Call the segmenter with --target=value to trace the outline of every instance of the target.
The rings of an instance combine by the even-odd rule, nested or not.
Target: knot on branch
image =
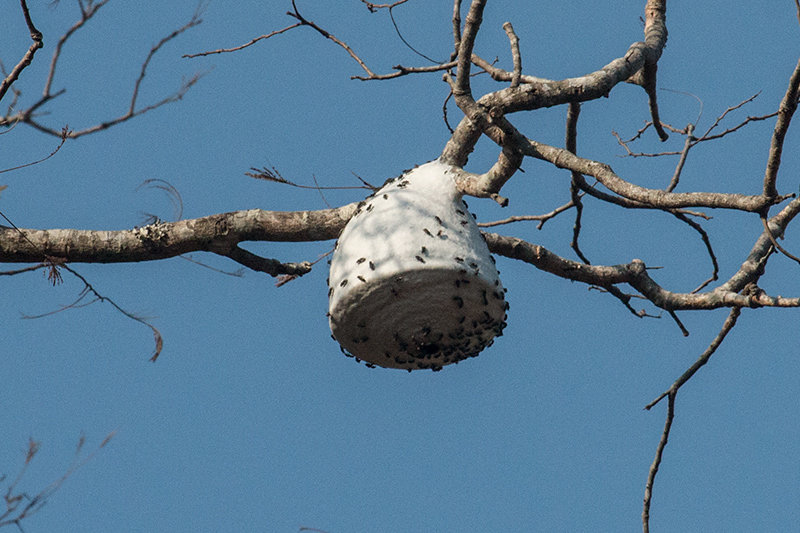
[[[639,259],[633,259],[628,266],[628,269],[631,274],[636,277],[643,276],[641,275],[646,274],[646,266],[644,262]]]

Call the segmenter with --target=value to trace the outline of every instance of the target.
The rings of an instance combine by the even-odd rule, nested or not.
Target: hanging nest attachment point
[[[390,368],[439,370],[445,365],[476,356],[503,332],[508,306],[493,258],[454,181],[454,168],[435,160],[391,180],[362,203],[341,234],[332,257],[329,282],[329,320],[332,333],[346,354],[371,364]]]

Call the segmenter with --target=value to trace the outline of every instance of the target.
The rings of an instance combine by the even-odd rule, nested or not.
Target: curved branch
[[[726,193],[695,192],[689,193],[672,193],[656,189],[649,189],[635,185],[622,179],[606,164],[576,156],[567,150],[554,147],[520,137],[516,140],[520,151],[526,155],[549,162],[559,168],[563,168],[594,177],[608,189],[624,198],[662,209],[673,209],[687,207],[702,207],[731,209],[759,213],[770,206],[783,201],[793,195],[788,195],[771,198],[761,196]]]

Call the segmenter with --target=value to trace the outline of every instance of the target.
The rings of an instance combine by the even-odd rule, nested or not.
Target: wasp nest
[[[443,366],[476,356],[503,331],[508,306],[493,258],[453,179],[453,167],[434,160],[414,169],[387,183],[362,203],[339,237],[331,262],[329,285],[329,321],[333,335],[347,355],[363,360],[369,365],[411,370],[420,369],[440,370]]]

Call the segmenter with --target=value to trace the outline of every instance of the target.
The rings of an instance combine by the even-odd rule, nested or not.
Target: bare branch
[[[113,263],[147,261],[169,258],[197,251],[207,251],[225,256],[241,241],[303,242],[336,239],[358,206],[354,203],[339,208],[315,211],[282,212],[255,210],[233,212],[171,222],[162,222],[129,230],[105,231],[63,229],[43,230],[0,228],[0,263],[39,263],[44,255],[63,258],[67,262]]]
[[[401,1],[396,3],[392,5],[387,6],[391,21],[396,32],[401,41],[413,52],[423,58],[431,62],[431,63],[440,64],[444,62],[432,59],[426,55],[420,52],[411,45],[403,36],[398,26],[393,14],[393,8],[397,5],[405,3]]]
[[[706,247],[707,252],[712,262],[712,275],[691,293],[696,293],[718,279],[719,265],[708,235],[702,226],[689,218],[683,213],[677,210],[668,211],[681,221],[685,223],[699,233],[703,242]]]
[[[146,74],[146,70],[155,54],[166,44],[180,35],[187,30],[202,23],[201,15],[204,9],[204,5],[200,4],[191,18],[187,23],[163,38],[155,45],[151,49],[141,67],[140,73],[135,83],[128,114],[134,116],[140,86]]]
[[[31,112],[40,106],[50,99],[64,92],[60,91],[54,95],[50,93],[55,75],[56,67],[61,55],[62,48],[68,39],[97,13],[98,10],[108,3],[109,0],[102,0],[96,3],[92,2],[86,9],[81,3],[81,19],[74,24],[65,34],[60,37],[57,43],[51,60],[47,78],[41,100],[31,108]]]
[[[668,441],[674,417],[676,395],[681,386],[687,382],[700,368],[706,364],[730,331],[734,327],[741,312],[741,308],[733,308],[720,331],[709,346],[692,366],[664,393],[644,408],[649,410],[664,398],[668,397],[668,406],[665,424],[656,452],[654,460],[650,467],[646,484],[643,504],[642,521],[644,533],[649,533],[650,513],[654,483],[657,474],[663,457],[663,453]]]
[[[457,61],[457,74],[453,90],[457,105],[463,110],[468,101],[472,101],[472,97],[469,78],[472,53],[478,31],[482,22],[485,0],[472,0],[460,40]],[[459,101],[464,99],[464,103]]]
[[[729,113],[735,110],[740,108],[748,103],[753,101],[759,96],[760,92],[759,92],[736,105],[728,108],[719,116],[702,137],[703,138],[707,137],[721,122],[727,115]]]
[[[69,132],[68,137],[73,139],[107,129],[153,110],[167,104],[181,100],[191,87],[203,77],[204,73],[196,73],[187,79],[183,80],[178,90],[160,101],[136,110],[139,89],[145,75],[148,66],[153,57],[165,44],[178,36],[188,29],[196,26],[202,22],[200,17],[204,6],[201,2],[189,22],[161,40],[150,50],[141,67],[140,73],[135,82],[129,107],[126,113],[114,119],[83,129]],[[51,100],[64,93],[64,89],[52,94],[51,89],[56,69],[64,43],[79,29],[87,23],[108,0],[103,0],[97,3],[90,3],[81,10],[82,16],[59,40],[52,58],[42,97],[26,109],[13,114],[8,114],[0,119],[0,125],[7,125],[18,121],[27,124],[44,133],[55,136],[61,136],[61,131],[42,124],[36,120],[36,111]]]
[[[262,40],[265,40],[277,35],[281,34],[294,28],[301,26],[303,22],[299,22],[278,30],[276,30],[268,34],[262,35],[253,39],[247,43],[231,48],[223,48],[210,51],[193,54],[186,54],[181,57],[185,58],[189,58],[202,57],[215,54],[235,52],[246,48]]]
[[[26,0],[20,0],[24,18],[33,42],[21,60],[4,79],[0,83],[0,101],[4,96],[12,85],[17,80],[24,69],[32,63],[36,51],[43,47],[43,35],[35,27],[30,16]]]
[[[765,234],[769,237],[772,244],[775,248],[787,257],[800,264],[800,258],[793,255],[784,249],[777,241],[770,228],[766,218],[764,217],[759,217],[763,225],[765,230]]]
[[[780,165],[784,139],[794,113],[796,111],[798,103],[798,88],[800,85],[800,62],[799,60],[790,79],[788,88],[780,105],[778,113],[778,119],[774,129],[764,181],[764,197],[773,198],[779,196],[776,187],[777,174]]]
[[[627,182],[614,173],[610,166],[602,163],[578,157],[568,151],[525,139],[518,139],[518,146],[525,155],[548,161],[559,168],[563,168],[594,177],[608,189],[624,198],[661,209],[672,209],[688,207],[702,207],[732,209],[757,213],[769,206],[787,200],[791,195],[768,198],[761,196],[749,196],[740,194],[695,192],[689,193],[669,193],[665,191],[645,188]]]
[[[288,15],[298,20],[300,25],[310,27],[326,38],[332,41],[344,49],[361,67],[370,77],[376,76],[369,68],[363,60],[344,42],[335,37],[334,35],[323,29],[316,24],[314,22],[304,18],[298,11],[295,0],[292,1],[293,12],[287,12]]]
[[[667,188],[665,190],[668,192],[672,192],[677,186],[679,182],[682,170],[683,170],[689,151],[693,145],[694,138],[693,133],[695,128],[693,124],[688,124],[686,130],[686,138],[683,150],[681,152],[681,156],[674,173]]]
[[[788,225],[800,212],[800,199],[794,199],[777,214],[769,219],[770,232],[764,231],[754,244],[748,256],[738,271],[716,290],[724,291],[740,292],[749,284],[755,283],[762,273],[768,259],[774,248],[772,241],[776,235],[781,236]]]
[[[66,125],[62,130],[61,137],[61,141],[53,151],[47,156],[38,160],[14,167],[6,169],[0,170],[0,174],[32,166],[43,162],[49,159],[55,155],[62,147],[71,133],[71,132]]]
[[[540,246],[528,243],[520,239],[491,233],[483,233],[492,253],[524,261],[542,270],[563,278],[605,288],[623,283],[630,285],[657,307],[668,311],[691,310],[706,310],[727,307],[800,307],[800,298],[771,297],[762,291],[755,291],[749,294],[741,295],[730,291],[725,286],[701,293],[677,293],[665,290],[648,275],[646,266],[642,261],[635,259],[629,263],[611,266],[588,265],[562,258]]]
[[[642,516],[643,532],[649,533],[650,514],[650,510],[652,499],[652,491],[654,484],[655,478],[660,466],[665,448],[667,444],[674,416],[675,400],[675,394],[669,394],[668,407],[665,425],[658,445],[656,451],[655,457],[650,467],[646,484]]]
[[[109,433],[97,448],[85,457],[81,458],[81,452],[86,440],[84,436],[80,437],[72,462],[66,472],[39,492],[31,496],[23,492],[17,492],[17,486],[23,478],[36,455],[40,449],[40,443],[30,438],[23,466],[15,478],[9,485],[3,497],[6,504],[6,510],[0,514],[0,528],[14,524],[22,532],[22,521],[30,517],[43,508],[55,492],[59,490],[66,480],[95,457],[99,451],[109,443],[116,432]],[[0,483],[4,478],[0,475]]]
[[[581,222],[583,210],[583,206],[579,192],[580,188],[578,183],[583,180],[583,176],[573,171],[570,186],[571,203],[575,205],[576,211],[575,222],[573,228],[573,237],[570,245],[580,259],[587,264],[591,263],[584,255],[580,249],[578,241],[581,229]],[[565,146],[568,151],[575,154],[577,150],[577,124],[581,110],[580,103],[569,103],[566,123],[565,142]]]
[[[523,221],[538,221],[541,223],[537,225],[537,229],[541,229],[544,223],[561,213],[575,206],[572,200],[566,204],[560,206],[548,213],[540,215],[528,215],[512,216],[505,219],[489,222],[478,223],[478,227],[492,227]]]
[[[237,246],[236,246],[223,255],[255,271],[266,273],[274,277],[286,275],[297,276],[301,276],[311,271],[311,264],[307,262],[297,263],[282,263],[276,260],[261,257]]]
[[[513,71],[510,88],[513,88],[519,86],[522,68],[521,63],[521,56],[519,46],[519,38],[515,33],[512,24],[509,22],[504,22],[503,27],[509,39],[512,53]]]

